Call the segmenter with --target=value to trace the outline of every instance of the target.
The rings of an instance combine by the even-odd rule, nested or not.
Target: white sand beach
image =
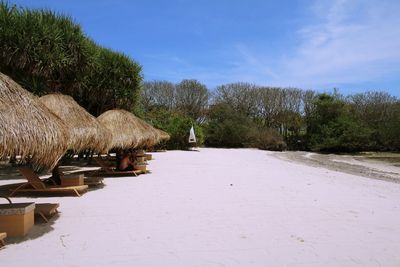
[[[18,197],[12,198],[13,202],[59,202],[61,213],[47,224],[36,224],[25,242],[8,242],[5,249],[0,250],[0,266],[18,267],[35,266],[69,267],[92,266],[264,266],[376,266],[395,267],[400,265],[400,183],[368,178],[277,157],[279,153],[248,149],[200,149],[200,152],[174,151],[153,154],[154,160],[149,162],[150,174],[137,177],[105,178],[105,188],[90,191],[81,197],[44,197],[32,198]],[[2,185],[13,181],[1,180]],[[397,169],[390,169],[395,174]]]

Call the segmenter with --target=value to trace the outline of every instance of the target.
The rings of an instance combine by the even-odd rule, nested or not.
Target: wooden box
[[[84,185],[84,175],[82,174],[68,174],[70,175],[65,175],[61,176],[61,185],[64,186],[77,186]]]
[[[137,155],[136,160],[138,164],[138,165],[143,164],[145,163],[146,157],[144,156],[138,156]]]
[[[15,203],[11,204],[0,204],[0,232],[6,232],[8,237],[18,237],[25,236],[34,225],[34,217],[35,203]]]
[[[145,154],[144,150],[137,150],[136,152],[136,156],[140,157],[138,156],[144,156]]]
[[[138,164],[134,166],[134,167],[135,170],[139,170],[145,172],[146,172],[147,166],[148,165],[142,164]]]
[[[152,154],[145,154],[146,160],[152,160]]]

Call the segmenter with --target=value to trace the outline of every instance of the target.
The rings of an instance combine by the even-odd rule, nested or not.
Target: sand
[[[0,253],[0,266],[69,266],[303,266],[400,266],[400,184],[331,170],[277,157],[277,153],[247,149],[200,149],[200,152],[174,151],[153,154],[155,159],[148,165],[153,173],[136,177],[106,178],[104,188],[91,191],[80,197],[12,198],[14,202],[34,201],[39,202],[59,202],[61,214],[49,223],[36,225],[29,235],[29,240],[9,244]],[[11,181],[2,179],[2,185]]]

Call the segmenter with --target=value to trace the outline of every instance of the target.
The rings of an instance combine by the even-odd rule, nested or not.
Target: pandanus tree
[[[113,108],[123,108],[129,110],[135,110],[142,79],[141,66],[129,57],[125,55],[100,46],[86,36],[79,25],[74,22],[70,17],[62,15],[46,10],[31,10],[16,7],[0,2],[0,70],[7,74],[29,91],[38,95],[42,95],[53,92],[58,92],[73,96],[79,104],[85,108],[92,114],[97,116],[107,110]]]
[[[93,50],[90,49],[90,41],[83,33],[80,26],[67,16],[57,14],[51,11],[43,10],[31,10],[10,6],[5,3],[0,3],[0,64],[1,70],[9,75],[20,84],[28,90],[40,95],[50,92],[59,91],[66,93],[70,93],[79,88],[82,81],[82,76],[85,71],[90,65],[93,58]]]
[[[93,64],[87,70],[85,74],[85,79],[84,90],[80,91],[80,95],[73,97],[92,114],[97,116],[106,111],[111,109],[118,108],[133,111],[136,106],[139,98],[140,88],[142,81],[141,66],[136,62],[127,56],[121,53],[115,52],[109,49],[100,47],[93,43],[91,45],[92,49],[95,53],[95,58]]]

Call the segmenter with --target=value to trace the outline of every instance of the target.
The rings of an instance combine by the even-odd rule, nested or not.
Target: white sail
[[[189,143],[196,143],[196,138],[193,126],[192,126],[189,133]]]

